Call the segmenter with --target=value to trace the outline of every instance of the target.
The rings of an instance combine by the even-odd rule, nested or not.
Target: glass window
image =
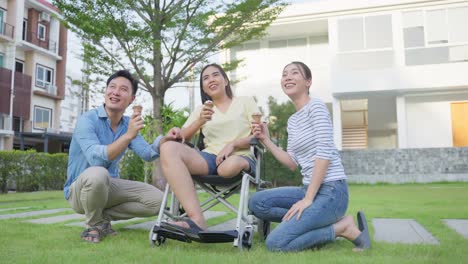
[[[364,49],[364,35],[363,22],[363,18],[348,18],[346,19],[342,19],[338,21],[338,41],[339,51],[347,51],[360,50]]]
[[[448,9],[448,26],[450,34],[449,39],[450,42],[468,42],[468,32],[467,28],[468,22],[468,7],[461,8],[456,8]]]
[[[3,67],[4,63],[4,56],[1,52],[0,54],[0,67]]]
[[[38,39],[43,40],[47,39],[46,38],[46,26],[42,24],[38,24],[38,36],[37,34]]]
[[[405,28],[404,31],[404,44],[405,48],[416,47],[425,47],[424,28],[422,27],[414,27],[412,28]]]
[[[24,18],[23,23],[22,36],[22,40],[26,40],[27,24],[27,20],[25,19]]]
[[[269,48],[283,48],[287,47],[287,40],[276,40],[272,41],[269,41]]]
[[[39,65],[37,65],[36,68],[36,86],[43,88],[47,88],[51,86],[52,84],[53,74],[53,70],[49,68]]]
[[[4,20],[6,16],[5,11],[1,9],[0,10],[0,34],[4,34]]]
[[[424,21],[423,12],[421,11],[412,11],[410,12],[404,12],[403,15],[403,26],[404,28],[415,27],[421,27],[424,25]]]
[[[16,60],[15,63],[15,71],[18,72],[23,73],[24,71],[24,62]]]
[[[388,48],[393,46],[392,25],[392,19],[391,15],[380,15],[378,16],[370,16],[365,18],[366,47],[368,49],[373,49]]]
[[[449,58],[451,62],[462,61],[468,61],[468,45],[463,45],[465,46],[458,46],[450,47],[449,50]]]
[[[435,48],[414,49],[406,50],[406,65],[417,65],[434,64],[445,63],[449,62],[449,47],[433,47]]]
[[[34,109],[34,128],[43,130],[51,127],[51,116],[52,110],[48,108],[46,108],[35,106]]]
[[[445,10],[432,10],[427,12],[426,17],[427,36],[427,40],[428,44],[433,44],[448,43],[448,32],[447,25],[446,14]]]
[[[305,38],[298,38],[296,39],[289,39],[287,44],[289,45],[287,46],[306,46],[307,44],[307,39]]]

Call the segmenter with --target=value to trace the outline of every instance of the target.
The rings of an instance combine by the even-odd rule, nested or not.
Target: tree
[[[286,5],[285,0],[248,0],[230,1],[208,0],[83,0],[54,0],[54,4],[60,9],[64,23],[81,38],[84,44],[84,59],[88,66],[88,71],[99,76],[107,76],[117,69],[126,68],[134,71],[140,80],[140,87],[151,95],[153,104],[153,117],[157,123],[157,132],[161,133],[163,129],[161,113],[165,92],[175,84],[187,80],[187,76],[201,63],[205,63],[209,57],[224,49],[230,48],[252,39],[260,37],[264,34],[266,29],[276,18]],[[226,66],[228,70],[236,67],[240,61],[235,61]]]
[[[270,113],[270,119],[274,118],[274,122],[269,122],[269,129],[272,139],[276,140],[276,144],[286,150],[287,142],[287,122],[289,117],[295,112],[295,108],[292,102],[288,100],[288,101],[280,104],[279,105],[274,97],[270,96],[268,99],[268,105]]]

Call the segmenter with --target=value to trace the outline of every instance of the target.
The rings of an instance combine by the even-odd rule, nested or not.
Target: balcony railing
[[[26,41],[31,43],[35,45],[50,51],[54,53],[57,53],[57,44],[55,41],[51,40],[48,38],[39,38],[37,32],[28,31],[26,37]]]
[[[13,26],[9,24],[4,22],[0,22],[0,35],[3,35],[12,39],[13,39],[14,33],[14,26]]]

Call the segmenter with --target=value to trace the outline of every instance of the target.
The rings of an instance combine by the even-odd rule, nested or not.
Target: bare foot
[[[347,239],[348,240],[352,241],[356,239],[360,234],[361,232],[356,225],[354,221],[353,217],[348,215],[348,216],[343,217],[341,220],[334,224],[334,226],[336,237],[342,237]]]
[[[182,221],[170,222],[168,223],[175,226],[183,227],[181,228],[189,229],[193,227],[188,223],[187,219],[186,221]],[[207,228],[207,227],[203,220],[203,224],[199,223],[202,221],[192,220],[192,219],[190,220],[200,228],[203,230],[206,230]]]

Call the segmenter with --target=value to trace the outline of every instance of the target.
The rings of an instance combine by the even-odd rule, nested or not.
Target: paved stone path
[[[367,220],[374,228],[373,240],[391,243],[418,244],[429,244],[438,245],[439,241],[414,219],[400,219],[376,218]],[[83,215],[76,214],[69,208],[52,209],[8,214],[0,214],[0,220],[18,218],[24,218],[44,215],[43,218],[23,220],[25,222],[40,224],[56,224],[64,222],[65,226],[79,226],[84,227]],[[443,219],[442,221],[449,227],[468,240],[468,219]],[[112,224],[122,224],[129,223],[123,228],[148,230],[154,225],[155,220],[135,224],[134,222],[148,218],[133,218],[135,219],[115,221]],[[210,230],[230,230],[235,229],[236,219],[232,219],[221,224],[209,227]],[[226,212],[209,211],[205,213],[206,219],[222,216]],[[0,212],[12,210],[28,209],[31,207],[17,207],[19,208],[1,209]],[[54,216],[48,216],[46,215],[69,211],[69,214]],[[71,220],[78,220],[80,221],[68,223]]]
[[[444,219],[444,221],[447,225],[465,238],[468,238],[468,220],[456,219]]]
[[[17,218],[26,218],[28,217],[41,215],[52,214],[67,211],[71,211],[71,209],[69,208],[60,208],[56,209],[44,210],[36,211],[26,212],[10,214],[4,214],[0,215],[0,220],[6,219]]]
[[[395,219],[373,218],[372,222],[375,231],[374,236],[374,241],[380,241],[394,243],[417,244],[439,244],[438,240],[433,237],[426,229],[413,219]]]

